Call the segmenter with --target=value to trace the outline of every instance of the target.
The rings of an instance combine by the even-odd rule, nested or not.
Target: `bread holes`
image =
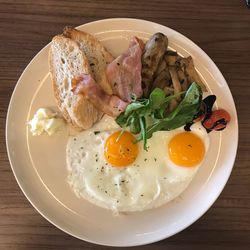
[[[74,69],[74,63],[72,62],[70,62],[70,65],[69,70],[71,66],[72,69],[73,67]]]
[[[64,58],[61,57],[61,61],[64,65],[65,63],[65,62]]]
[[[102,113],[98,111],[88,99],[81,95],[74,95],[72,92],[71,79],[75,76],[84,73],[89,74],[93,73],[88,63],[89,62],[85,50],[97,46],[98,50],[91,50],[88,55],[97,55],[94,57],[100,57],[97,51],[105,50],[105,61],[112,61],[113,59],[112,55],[107,52],[100,42],[90,35],[73,29],[68,30],[70,37],[65,35],[58,35],[53,38],[50,49],[49,65],[54,87],[54,94],[58,103],[58,107],[61,111],[65,120],[75,128],[84,129],[88,129],[98,120],[102,117]],[[102,72],[98,71],[99,76],[103,76]],[[93,43],[88,43],[93,40]],[[86,49],[84,46],[87,44]],[[64,80],[67,79],[67,82]]]
[[[72,100],[73,102],[72,97],[68,97],[68,105],[70,109],[72,105]]]
[[[69,88],[69,83],[67,78],[66,80],[65,78],[64,83],[63,89],[68,90]]]

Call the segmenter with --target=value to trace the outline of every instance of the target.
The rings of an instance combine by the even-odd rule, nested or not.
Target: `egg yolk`
[[[109,163],[114,166],[120,167],[122,166],[126,166],[134,162],[138,154],[138,145],[134,143],[135,139],[135,137],[130,133],[126,131],[122,134],[118,140],[119,135],[120,135],[121,131],[117,131],[109,136],[105,143],[104,152],[105,157],[108,163]]]
[[[168,145],[168,150],[170,158],[173,162],[177,165],[188,167],[192,167],[196,165],[202,161],[204,157],[205,152],[205,148],[203,143],[199,136],[193,133],[189,132],[184,132],[174,136],[170,141]]]

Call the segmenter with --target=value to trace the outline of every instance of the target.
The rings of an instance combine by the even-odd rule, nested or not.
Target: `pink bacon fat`
[[[114,95],[110,95],[106,94],[102,88],[98,85],[92,77],[91,75],[87,74],[82,74],[72,80],[72,85],[73,89],[72,90],[74,94],[81,94],[88,98],[89,101],[99,110],[111,116],[116,117],[122,112],[125,110],[128,104],[118,97]]]
[[[144,45],[142,41],[136,37],[132,37],[129,46],[128,50],[121,55],[117,57],[114,61],[109,64],[106,69],[106,74],[114,94],[118,96],[123,100],[127,102],[131,102],[133,96],[137,98],[141,97],[143,92],[141,82],[141,70],[142,66],[141,61],[142,52]]]

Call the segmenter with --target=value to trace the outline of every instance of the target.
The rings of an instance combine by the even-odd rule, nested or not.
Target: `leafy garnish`
[[[131,133],[138,135],[136,142],[143,140],[144,144],[144,149],[147,150],[147,139],[151,138],[154,132],[161,130],[172,130],[176,128],[180,127],[192,121],[194,116],[198,113],[202,100],[202,91],[199,85],[194,82],[189,88],[186,92],[181,92],[177,94],[170,96],[165,97],[165,92],[158,88],[154,89],[151,93],[148,99],[145,98],[132,101],[127,107],[125,111],[116,118],[116,122],[124,129],[129,126]],[[184,95],[183,99],[175,109],[171,113],[167,112],[167,108],[171,101],[180,95]]]

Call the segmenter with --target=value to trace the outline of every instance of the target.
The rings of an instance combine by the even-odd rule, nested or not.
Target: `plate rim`
[[[10,131],[9,124],[11,107],[14,100],[15,95],[18,90],[19,83],[29,66],[33,64],[34,60],[49,46],[50,46],[51,42],[44,46],[32,59],[27,65],[18,79],[11,96],[8,107],[5,126],[5,137],[7,153],[11,168],[15,178],[18,184],[24,195],[34,208],[40,214],[48,221],[53,225],[64,232],[72,236],[81,240],[95,244],[106,246],[123,247],[128,247],[144,245],[156,242],[170,237],[182,231],[187,228],[195,222],[206,213],[218,198],[223,190],[230,176],[235,163],[238,147],[239,134],[238,117],[235,102],[233,98],[232,93],[224,77],[218,67],[206,53],[206,52],[190,39],[186,36],[179,32],[167,26],[154,22],[142,19],[130,18],[107,18],[85,23],[76,27],[80,29],[85,26],[94,24],[99,23],[117,21],[124,21],[135,22],[148,23],[152,25],[162,26],[163,28],[167,28],[173,31],[187,40],[199,48],[200,52],[205,56],[221,75],[226,84],[229,91],[235,113],[235,122],[237,130],[234,151],[234,155],[233,160],[230,167],[230,170],[224,178],[224,182],[221,186],[219,191],[213,197],[213,199],[210,199],[209,206],[203,209],[202,211],[200,210],[196,219],[187,224],[178,230],[169,235],[152,239],[153,240],[144,240],[144,242],[134,243],[124,245],[112,244],[104,244],[100,242],[82,238],[78,236],[66,229],[58,225],[49,218],[44,212],[39,209],[37,204],[36,204],[29,198],[17,176],[11,157],[10,150],[9,139],[8,141]]]

